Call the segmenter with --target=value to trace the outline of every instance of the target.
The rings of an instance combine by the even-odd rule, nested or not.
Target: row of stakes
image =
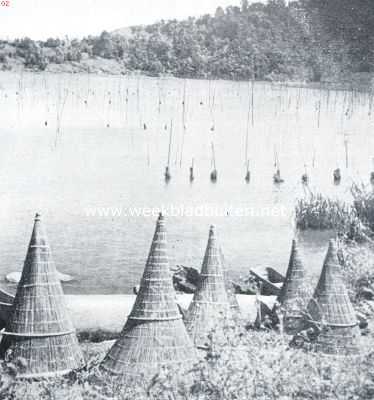
[[[333,180],[336,185],[340,184],[342,177],[340,168],[336,168],[333,172]],[[284,180],[281,175],[279,167],[273,175],[273,182],[276,184],[280,184],[284,182]],[[216,182],[218,177],[218,173],[215,167],[211,172],[210,176],[210,180],[214,183]],[[166,166],[164,176],[166,182],[169,182],[171,178],[171,175],[169,166]],[[305,172],[301,177],[301,181],[303,185],[308,185],[309,181],[309,175]],[[194,174],[193,164],[190,168],[190,172],[189,179],[191,182],[195,179]],[[249,183],[252,176],[248,168],[245,177],[245,182]],[[370,172],[370,183],[374,186],[374,172]]]

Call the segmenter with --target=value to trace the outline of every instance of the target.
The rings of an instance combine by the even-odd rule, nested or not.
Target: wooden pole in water
[[[168,154],[168,158],[167,165],[165,171],[165,179],[166,181],[170,180],[171,176],[170,171],[170,165],[171,147],[172,140],[173,126],[173,120],[171,120],[170,127],[169,141]]]
[[[349,166],[349,162],[348,145],[348,140],[347,135],[345,135],[344,144],[345,150],[345,154],[346,168],[350,167]]]
[[[249,171],[248,166],[249,168],[248,155],[249,136],[249,120],[250,110],[248,107],[247,120],[246,132],[245,145],[245,158],[246,168],[247,168],[245,180],[246,180],[248,183],[249,179],[247,181],[247,176],[249,175]]]
[[[211,180],[211,181],[215,182],[217,179],[217,173],[215,157],[214,144],[215,143],[211,142],[212,154],[212,159],[213,169],[210,176]]]
[[[251,122],[252,128],[254,125],[254,82],[253,57],[252,59],[252,72],[251,93],[251,97],[248,108],[247,119],[246,133],[245,146],[245,155],[246,171],[245,180],[247,183],[250,181],[249,160],[248,150],[249,142],[249,124],[250,114],[251,116]]]
[[[247,170],[245,178],[245,180],[248,184],[250,181],[250,175],[249,164],[249,160],[247,160]]]
[[[254,55],[252,58],[252,72],[251,91],[251,118],[252,128],[254,125],[254,88],[255,72],[254,70],[255,66],[254,59]]]
[[[194,158],[192,158],[192,163],[190,169],[190,174],[189,178],[191,182],[194,180]]]
[[[184,82],[183,94],[182,109],[182,128],[183,132],[182,137],[181,151],[180,160],[180,167],[182,166],[183,154],[184,149],[184,145],[186,130],[185,112],[186,110],[185,106],[186,98],[186,79]]]
[[[215,154],[214,148],[214,144],[213,142],[211,143],[212,149],[213,161],[213,165],[214,169],[216,169],[216,165]]]
[[[173,120],[171,120],[169,136],[169,140],[168,155],[168,161],[167,165],[169,166],[170,164],[171,148],[172,139],[173,125]]]

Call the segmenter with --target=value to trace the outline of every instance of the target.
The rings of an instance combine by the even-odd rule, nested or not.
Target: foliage
[[[315,194],[311,192],[307,198],[298,199],[295,210],[296,225],[298,229],[304,230],[311,229],[332,230],[336,230],[336,232],[344,235],[345,234],[352,238],[359,236],[361,224],[359,219],[354,209],[350,206],[341,201],[324,197],[322,194]]]
[[[374,295],[374,249],[372,243],[358,243],[350,241],[348,242],[342,243],[339,254],[339,260],[342,266],[346,284],[348,289],[351,301],[357,306],[361,306],[366,307],[365,301],[369,293]],[[371,305],[365,313],[369,315],[373,315],[373,309]]]
[[[366,225],[374,232],[374,191],[369,191],[362,185],[360,186],[355,183],[352,187],[351,191],[354,198],[354,208],[358,216],[362,222]]]
[[[349,0],[301,0],[301,4],[308,14],[312,22],[312,26],[317,35],[326,39],[324,47],[324,51],[330,51],[335,59],[344,59],[344,63],[355,72],[374,72],[374,12],[373,5],[371,0],[356,0],[353,2]]]
[[[88,368],[67,377],[40,381],[13,381],[14,374],[10,375],[7,366],[3,365],[1,371],[2,383],[9,378],[9,383],[3,386],[2,399],[23,399],[31,400],[58,399],[75,400],[84,399],[115,398],[121,400],[170,400],[213,400],[254,399],[258,400],[325,399],[354,399],[358,400],[371,399],[374,393],[374,353],[370,350],[374,338],[370,337],[363,338],[362,348],[363,352],[361,356],[353,358],[324,356],[317,353],[310,353],[290,348],[288,344],[290,338],[273,332],[261,332],[251,331],[244,334],[232,333],[234,341],[223,346],[212,336],[210,342],[210,351],[203,353],[200,361],[184,375],[174,369],[164,368],[150,381],[132,379],[130,382],[118,384],[118,380],[102,375],[97,368],[97,359],[90,363]]]
[[[273,80],[291,80],[314,81],[325,80],[349,72],[373,70],[374,57],[373,40],[374,13],[369,0],[359,0],[363,7],[348,7],[349,0],[344,0],[341,8],[340,0],[318,1],[304,0],[288,2],[281,0],[269,0],[266,4],[243,1],[241,7],[230,6],[225,9],[218,7],[214,16],[206,15],[181,21],[162,21],[146,26],[140,26],[112,33],[104,31],[99,37],[90,36],[81,40],[58,39],[50,38],[45,41],[34,41],[28,38],[0,42],[0,62],[4,66],[12,66],[12,61],[17,60],[27,68],[43,70],[50,64],[81,63],[88,59],[102,58],[116,60],[124,71],[139,71],[145,74],[156,75],[170,74],[178,77]]]

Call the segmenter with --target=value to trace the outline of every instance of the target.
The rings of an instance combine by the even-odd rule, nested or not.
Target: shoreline
[[[119,295],[65,295],[64,297],[75,328],[78,333],[91,334],[102,332],[106,335],[115,335],[120,333],[131,310],[137,295],[125,294]],[[236,295],[243,318],[249,322],[254,322],[257,315],[256,295]],[[183,309],[187,309],[192,299],[193,294],[176,294],[177,302]],[[259,300],[271,308],[275,301],[276,296],[258,296]],[[10,305],[4,306],[5,303],[0,303],[0,310],[4,312],[1,318],[6,319],[6,309],[10,309]]]
[[[25,73],[41,75],[45,74],[56,75],[78,75],[99,77],[106,78],[120,77],[150,79],[169,79],[199,81],[215,81],[231,83],[247,83],[251,82],[250,80],[234,79],[230,79],[222,77],[189,77],[177,76],[166,74],[162,75],[150,75],[140,71],[129,71],[122,69],[120,65],[114,60],[108,60],[101,59],[98,65],[95,65],[95,59],[92,59],[93,62],[88,64],[74,62],[63,64],[49,64],[47,69],[43,71],[23,67],[7,70],[0,70],[0,73],[8,73],[17,75]],[[345,91],[353,91],[365,93],[372,93],[374,89],[374,74],[357,73],[343,80],[337,81],[322,81],[320,82],[292,80],[283,81],[269,80],[255,80],[255,84],[265,84],[274,86],[301,89]],[[106,64],[104,68],[100,63],[103,60]]]

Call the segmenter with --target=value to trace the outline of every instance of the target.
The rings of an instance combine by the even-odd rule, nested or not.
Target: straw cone
[[[223,253],[221,248],[219,249],[221,256],[221,260],[223,268],[224,274],[226,291],[227,293],[229,302],[231,307],[231,311],[234,319],[238,321],[239,322],[242,318],[242,316],[239,304],[236,296],[234,284],[228,279],[227,271],[224,254]]]
[[[18,377],[45,377],[67,373],[83,365],[83,357],[75,334],[75,330],[68,314],[60,281],[59,281],[48,243],[41,224],[40,216],[36,214],[34,226],[25,261],[21,279],[18,286],[10,317],[4,332],[0,347],[1,355],[10,361],[24,358],[24,369]]]
[[[283,326],[286,333],[293,334],[300,330],[302,323],[302,318],[305,307],[310,299],[305,286],[305,277],[306,273],[300,252],[296,240],[293,240],[289,262],[285,280],[277,299],[276,305],[273,310],[274,312],[276,307],[280,307],[283,317]]]
[[[103,361],[102,368],[110,373],[123,376],[134,375],[144,375],[149,377],[157,373],[162,366],[171,366],[181,364],[185,367],[192,365],[196,358],[195,350],[183,323],[182,318],[175,300],[176,295],[173,287],[167,250],[166,232],[164,218],[160,214],[143,276],[141,280],[139,292],[132,310],[119,338],[110,350]]]
[[[222,333],[224,326],[232,323],[234,319],[230,302],[226,287],[225,277],[222,262],[222,258],[216,235],[214,226],[210,226],[208,242],[203,262],[198,286],[185,317],[185,323],[188,331],[192,339],[197,347],[205,347],[207,342],[208,336],[213,330]]]
[[[307,309],[309,317],[309,322],[320,324],[321,328],[321,332],[318,336],[314,349],[329,354],[354,354],[358,353],[358,339],[359,331],[357,318],[353,307],[350,301],[348,294],[341,272],[341,267],[338,260],[336,242],[331,239],[319,281],[313,297],[309,303]]]

